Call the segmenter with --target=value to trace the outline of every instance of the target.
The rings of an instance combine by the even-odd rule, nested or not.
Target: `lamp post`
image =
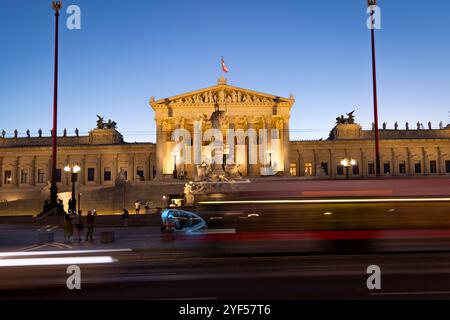
[[[371,36],[372,58],[372,65],[373,87],[374,111],[374,122],[375,140],[376,162],[376,175],[381,176],[380,154],[379,143],[379,138],[378,115],[378,110],[377,87],[376,64],[375,36],[375,12],[374,8],[377,4],[377,0],[367,0],[367,5],[371,10],[370,14],[371,24]]]
[[[348,159],[346,158],[342,160],[341,160],[340,164],[345,167],[346,171],[346,179],[349,179],[349,168],[355,166],[356,164],[356,160],[352,159]]]
[[[75,182],[77,181],[77,177],[78,173],[81,169],[78,165],[74,165],[74,166],[67,165],[66,167],[65,165],[64,171],[71,174],[72,190],[72,195],[70,200],[69,201],[69,212],[75,213],[77,208],[76,204],[77,200],[76,201],[75,186]]]
[[[55,28],[54,51],[54,78],[53,105],[53,117],[52,140],[52,169],[51,174],[50,201],[48,205],[44,205],[44,213],[49,212],[55,209],[59,208],[58,202],[57,189],[57,183],[56,179],[57,171],[57,114],[58,80],[58,48],[59,26],[59,12],[62,7],[62,2],[58,0],[52,2],[52,7],[55,12]]]
[[[171,155],[174,156],[174,162],[173,177],[175,179],[177,179],[178,176],[176,163],[177,155],[179,153],[175,152],[172,152]]]

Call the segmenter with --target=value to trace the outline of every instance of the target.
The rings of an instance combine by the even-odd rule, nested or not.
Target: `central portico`
[[[223,111],[223,117],[220,122],[220,130],[223,134],[224,146],[223,153],[228,154],[233,151],[235,162],[239,164],[238,171],[245,176],[263,176],[261,168],[269,163],[249,161],[249,154],[257,152],[267,153],[270,158],[270,165],[277,174],[289,175],[289,125],[290,111],[295,101],[293,97],[285,98],[228,85],[227,80],[222,77],[218,81],[218,85],[158,100],[150,98],[150,104],[154,111],[157,130],[157,167],[156,171],[157,177],[172,176],[174,171],[181,173],[186,172],[187,178],[195,178],[198,174],[197,165],[191,161],[190,163],[183,161],[188,158],[195,159],[194,148],[183,149],[192,154],[188,157],[175,152],[177,143],[173,138],[172,133],[178,129],[183,129],[190,133],[189,138],[189,145],[193,146],[196,142],[201,144],[201,161],[211,159],[211,141],[204,139],[203,134],[213,127],[209,116],[215,111]],[[245,139],[233,138],[235,148],[227,148],[232,141],[227,141],[227,129],[237,130],[241,129],[241,132],[255,132],[259,141],[261,129],[266,129],[268,133],[267,144],[256,146],[250,142],[248,135]],[[198,137],[198,127],[202,137]]]

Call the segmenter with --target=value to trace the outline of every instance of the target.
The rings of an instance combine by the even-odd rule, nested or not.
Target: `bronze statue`
[[[104,117],[102,117],[98,115],[96,115],[98,119],[97,122],[97,129],[104,129],[105,127]]]

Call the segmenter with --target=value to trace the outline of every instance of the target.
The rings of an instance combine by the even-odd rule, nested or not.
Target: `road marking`
[[[421,292],[419,291],[417,292],[388,292],[372,293],[369,295],[378,296],[389,296],[412,295],[450,295],[450,291],[425,291]]]

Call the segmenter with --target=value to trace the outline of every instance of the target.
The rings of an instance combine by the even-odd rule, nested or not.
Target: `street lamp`
[[[367,0],[367,7],[371,10],[370,14],[371,24],[371,36],[372,58],[372,65],[373,87],[374,113],[374,121],[375,141],[376,163],[376,175],[380,176],[381,174],[380,155],[379,142],[378,113],[377,83],[376,68],[376,61],[375,38],[375,7],[377,4],[377,0]]]
[[[350,159],[344,158],[340,163],[344,168],[345,166],[346,172],[346,179],[349,179],[349,168],[355,166],[357,164],[356,160],[352,159]]]
[[[59,16],[59,12],[62,7],[62,1],[52,1],[52,7],[55,12],[55,28],[54,51],[54,81],[53,88],[54,86],[53,97],[53,117],[52,140],[52,168],[51,175],[50,200],[49,205],[45,204],[43,214],[58,209],[55,211],[61,212],[62,210],[58,203],[56,174],[57,176],[57,108],[58,86],[58,54]]]
[[[69,201],[69,212],[76,213],[77,206],[76,205],[75,185],[76,180],[77,182],[77,177],[78,173],[81,169],[78,165],[70,166],[71,165],[67,165],[64,167],[64,171],[68,173],[71,173],[72,191],[72,195],[70,200]]]
[[[174,151],[170,153],[174,157],[174,161],[173,178],[176,179],[177,179],[178,175],[177,170],[177,165],[176,161],[178,153],[179,152]]]
[[[271,149],[269,149],[266,151],[269,156],[269,168],[272,168],[272,155],[275,151]]]

